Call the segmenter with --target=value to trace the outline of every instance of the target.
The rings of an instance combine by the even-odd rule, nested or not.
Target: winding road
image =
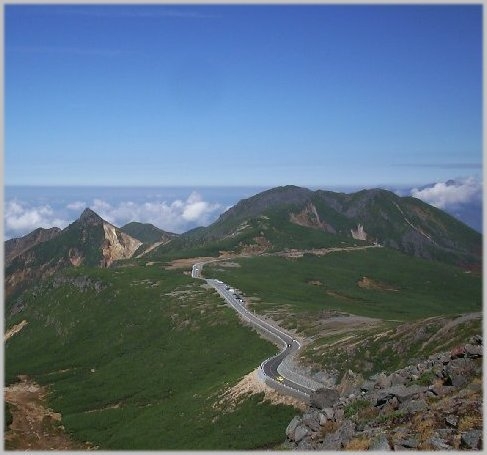
[[[308,388],[291,380],[278,372],[278,367],[286,357],[295,353],[301,348],[301,344],[289,334],[271,324],[264,320],[258,315],[250,311],[244,306],[242,298],[237,295],[234,290],[220,280],[212,279],[206,279],[201,276],[201,271],[204,265],[211,262],[216,262],[222,259],[216,259],[194,264],[192,270],[192,277],[205,280],[208,284],[216,290],[220,295],[243,319],[247,321],[257,329],[266,333],[268,337],[276,341],[276,344],[281,344],[283,349],[280,353],[263,361],[260,367],[260,372],[266,384],[272,387],[282,393],[286,393],[307,402],[313,389]]]

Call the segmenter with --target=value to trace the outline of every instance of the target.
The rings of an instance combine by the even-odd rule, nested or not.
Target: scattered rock
[[[399,385],[397,386],[393,386],[386,389],[380,390],[377,397],[376,406],[380,406],[386,403],[395,396],[400,403],[413,399],[419,398],[420,394],[428,390],[428,388],[424,386],[413,385],[409,387]]]
[[[467,357],[472,358],[477,358],[482,356],[483,354],[482,346],[478,345],[467,344],[465,347],[465,353]]]
[[[449,364],[444,368],[445,380],[445,385],[452,385],[456,387],[461,387],[465,386],[468,381],[468,379],[475,370],[475,365],[471,364],[473,363],[467,359],[463,358],[453,358]]]
[[[387,388],[391,387],[391,377],[386,375],[385,373],[380,373],[377,378],[376,383],[376,387],[381,388]]]
[[[313,444],[309,441],[305,439],[301,439],[297,445],[297,450],[302,451],[314,450],[313,449]]]
[[[369,450],[374,451],[390,451],[391,447],[385,434],[382,433],[378,435],[378,436],[374,438],[369,448]]]
[[[294,436],[293,440],[296,442],[298,442],[302,440],[303,438],[309,434],[309,430],[308,429],[305,425],[301,424],[297,426],[294,432]]]
[[[295,416],[291,421],[286,429],[286,434],[289,439],[293,441],[295,440],[294,438],[294,434],[297,427],[302,421],[301,417],[297,416]]]
[[[390,386],[403,385],[405,385],[407,381],[407,379],[406,375],[404,375],[394,372],[396,373],[391,374],[390,377]]]
[[[458,425],[459,417],[455,415],[449,414],[451,415],[446,416],[445,421],[449,426],[456,428]]]
[[[315,410],[311,410],[311,411],[305,413],[303,416],[302,421],[303,419],[303,424],[307,426],[309,428],[314,431],[318,431],[320,428],[320,414],[319,412]]]
[[[440,384],[435,384],[431,386],[430,385],[429,390],[439,397],[442,397],[446,395],[451,393],[456,388],[453,386],[447,386]]]
[[[319,416],[319,424],[320,426],[324,426],[328,421],[328,418],[322,413],[320,413]]]
[[[286,430],[292,449],[305,450],[342,450],[346,448],[352,450],[455,450],[460,449],[477,450],[482,448],[481,412],[482,404],[481,362],[477,358],[483,356],[481,336],[470,338],[468,345],[460,346],[447,353],[436,354],[423,361],[416,359],[413,364],[390,374],[379,373],[360,383],[357,375],[349,371],[336,390],[322,388],[312,394],[310,407],[301,418],[294,417]],[[356,410],[351,417],[345,418],[345,409]],[[469,431],[465,431],[464,418],[468,424]]]
[[[354,435],[355,425],[351,420],[345,420],[339,428],[339,429],[334,432],[326,434],[326,435],[323,441],[323,450],[338,450],[342,449],[344,445],[350,441]]]
[[[414,449],[418,447],[419,446],[419,442],[417,438],[413,437],[411,437],[411,438],[399,441],[398,442],[399,445],[405,448],[412,449]]]
[[[469,343],[471,344],[478,345],[482,345],[482,336],[480,335],[474,335],[469,339]]]
[[[434,450],[453,450],[453,449],[444,439],[437,437],[432,437],[428,439],[428,443],[432,446]]]
[[[405,402],[400,404],[399,409],[404,412],[413,413],[425,411],[427,408],[428,410],[428,405],[425,400],[419,399],[421,400],[413,400]]]
[[[339,408],[334,411],[334,420],[337,422],[341,422],[344,418],[344,410],[343,408]]]
[[[325,417],[329,420],[333,420],[334,418],[334,412],[333,408],[329,407],[326,407],[322,409],[322,411]]]
[[[354,373],[352,370],[348,370],[344,375],[339,384],[337,390],[341,396],[346,396],[352,394],[356,395],[360,393],[360,387],[364,380],[363,375]]]
[[[471,430],[463,434],[461,438],[462,446],[471,449],[481,449],[482,447],[482,431],[480,430]]]

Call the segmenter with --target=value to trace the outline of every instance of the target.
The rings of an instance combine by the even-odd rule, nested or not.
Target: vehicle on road
[[[284,381],[284,378],[281,376],[277,376],[276,379],[277,381],[282,382]]]

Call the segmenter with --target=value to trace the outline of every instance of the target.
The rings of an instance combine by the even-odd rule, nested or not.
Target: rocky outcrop
[[[320,409],[331,408],[336,403],[337,403],[340,396],[338,392],[334,389],[326,388],[321,388],[311,393],[310,398],[310,405],[315,408]]]
[[[349,372],[345,387],[341,382],[341,392],[322,389],[313,393],[309,409],[301,416],[295,416],[286,429],[287,447],[298,450],[464,450],[480,450],[482,446],[482,336],[476,335],[466,344],[446,353],[432,355],[427,359],[389,374],[379,373],[360,383],[359,376]]]
[[[297,213],[290,213],[290,221],[295,224],[302,226],[314,228],[323,230],[330,233],[335,234],[337,230],[332,226],[324,221],[321,220],[314,203],[308,202],[305,207],[301,212]]]
[[[358,224],[356,229],[351,229],[351,234],[353,238],[357,240],[361,240],[366,241],[367,239],[367,234],[361,224]]]
[[[113,261],[117,260],[130,258],[142,243],[141,241],[133,238],[109,223],[104,222],[103,227],[105,235],[105,240],[102,247],[103,260],[102,265],[107,267],[110,266]]]

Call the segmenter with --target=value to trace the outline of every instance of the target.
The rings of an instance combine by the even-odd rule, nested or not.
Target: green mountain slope
[[[130,222],[119,229],[132,237],[139,240],[145,244],[149,244],[159,242],[165,243],[178,236],[178,234],[167,232],[149,223]]]
[[[176,240],[153,251],[152,258],[167,255],[218,255],[221,250],[231,251],[237,253],[244,251],[248,247],[263,251],[274,251],[286,248],[317,248],[364,243],[377,243],[417,257],[437,260],[469,268],[479,268],[481,261],[481,235],[446,213],[419,200],[409,197],[400,197],[391,192],[379,189],[365,190],[351,194],[337,193],[319,190],[314,192],[304,188],[288,186],[271,189],[241,201],[220,216],[218,220],[206,228],[200,228],[183,234]]]
[[[28,324],[5,344],[6,384],[15,383],[17,374],[24,374],[49,387],[49,406],[62,414],[62,421],[67,431],[80,441],[89,441],[102,449],[145,450],[203,449],[207,450],[252,449],[271,446],[284,440],[283,429],[295,413],[293,408],[262,403],[262,396],[255,396],[234,404],[227,402],[217,405],[225,389],[257,367],[262,360],[276,351],[274,346],[240,323],[234,312],[223,304],[218,296],[183,274],[154,266],[144,267],[133,266],[107,269],[85,268],[71,269],[22,294],[22,311],[6,313],[6,324],[9,328],[25,319]]]

